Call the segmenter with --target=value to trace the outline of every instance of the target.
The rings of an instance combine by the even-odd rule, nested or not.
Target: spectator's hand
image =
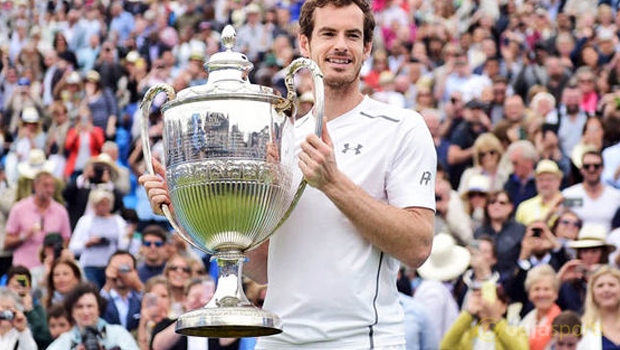
[[[322,139],[313,134],[308,136],[301,146],[301,151],[299,155],[299,165],[303,174],[309,185],[318,189],[322,190],[336,182],[340,173],[337,167],[333,148],[333,144],[326,127],[328,119],[324,118],[323,122]]]
[[[132,270],[124,273],[118,272],[117,276],[124,282],[124,284],[137,291],[141,291],[143,287],[143,285],[141,282],[136,270],[132,266]]]
[[[558,272],[558,277],[561,283],[574,280],[584,278],[584,273],[583,264],[581,260],[577,259],[574,259],[567,262],[562,266]]]
[[[17,310],[13,310],[14,314],[15,314],[13,322],[13,326],[20,332],[22,332],[26,329],[28,324],[25,316],[23,312]]]
[[[536,246],[537,242],[534,241],[535,237],[532,237],[532,233],[531,230],[526,230],[526,233],[521,243],[521,248],[519,256],[519,260],[528,260],[530,257],[532,253],[532,249]]]
[[[477,316],[482,309],[482,303],[481,292],[478,290],[474,290],[469,296],[466,307],[465,308],[466,311],[473,316]]]
[[[483,313],[497,322],[501,319],[507,310],[507,306],[502,302],[498,300],[492,303],[482,299],[481,306]]]
[[[33,308],[33,299],[30,293],[26,293],[22,298],[22,304],[24,308],[24,311],[27,312],[31,311]]]
[[[144,186],[152,209],[155,214],[163,215],[161,208],[162,204],[166,204],[170,205],[170,199],[165,178],[165,170],[161,163],[153,157],[152,159],[154,171],[158,175],[143,174],[139,179],[139,183]]]

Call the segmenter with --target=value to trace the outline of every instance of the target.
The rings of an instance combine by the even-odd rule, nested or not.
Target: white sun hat
[[[470,252],[464,247],[458,246],[455,242],[454,238],[450,235],[445,233],[439,233],[434,238],[431,254],[427,260],[417,271],[423,278],[442,281],[448,281],[454,279],[466,271],[469,265],[471,258]]]

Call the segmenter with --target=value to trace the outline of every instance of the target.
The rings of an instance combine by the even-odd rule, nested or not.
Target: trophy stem
[[[177,321],[176,332],[188,336],[198,336],[216,338],[256,337],[276,334],[282,332],[282,322],[278,316],[270,312],[254,307],[247,298],[243,290],[242,279],[243,262],[247,259],[240,251],[225,251],[216,253],[211,259],[216,259],[218,266],[218,283],[214,295],[208,304],[204,307],[181,315]]]

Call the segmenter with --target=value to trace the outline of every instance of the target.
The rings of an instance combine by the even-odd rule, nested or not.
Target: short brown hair
[[[366,45],[372,42],[375,25],[374,17],[369,3],[365,0],[309,0],[304,3],[301,10],[299,22],[300,26],[300,33],[310,39],[314,28],[314,20],[313,16],[316,8],[322,8],[328,5],[333,5],[338,8],[345,7],[355,3],[362,11],[364,15],[364,21],[363,36],[364,44]]]

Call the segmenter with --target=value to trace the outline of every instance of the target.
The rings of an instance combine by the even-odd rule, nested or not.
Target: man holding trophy
[[[403,312],[399,306],[396,279],[400,262],[412,267],[420,266],[430,253],[433,234],[436,154],[429,130],[419,114],[372,100],[359,92],[360,68],[371,51],[374,20],[369,4],[364,0],[308,0],[303,5],[300,18],[299,46],[303,55],[317,63],[324,75],[324,125],[320,138],[315,133],[295,142],[299,165],[294,171],[302,175],[309,185],[289,217],[264,244],[246,254],[250,259],[244,273],[259,283],[270,283],[263,307],[281,317],[283,333],[259,339],[256,349],[404,349]],[[175,204],[165,180],[167,169],[154,161],[156,175],[143,175],[140,180],[147,190],[153,208],[158,213],[162,204]],[[311,113],[295,122],[295,131],[313,128]]]

